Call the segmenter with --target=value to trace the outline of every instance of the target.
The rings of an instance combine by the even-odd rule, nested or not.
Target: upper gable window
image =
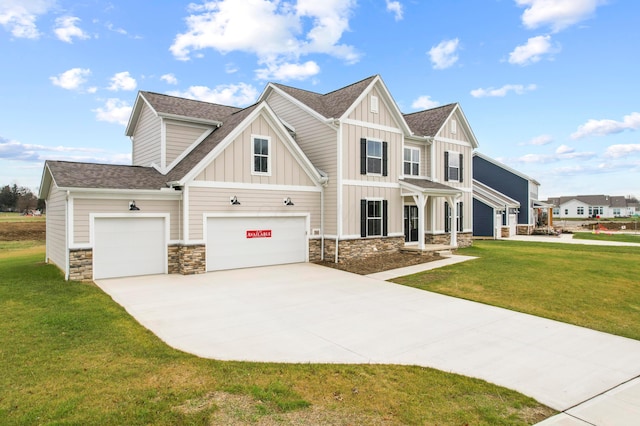
[[[463,155],[457,152],[451,151],[445,151],[445,181],[454,181],[463,182]]]
[[[403,164],[404,170],[404,175],[419,176],[420,164],[420,150],[417,148],[404,148],[404,160]]]
[[[362,138],[361,141],[361,174],[371,174],[387,176],[387,142],[377,140]]]
[[[379,111],[379,101],[377,96],[371,96],[370,99],[370,111],[373,113],[378,113]]]
[[[452,134],[456,134],[457,132],[457,123],[455,119],[451,119],[450,122],[450,131]]]
[[[271,175],[271,140],[269,137],[261,136],[252,136],[252,174],[259,175]]]

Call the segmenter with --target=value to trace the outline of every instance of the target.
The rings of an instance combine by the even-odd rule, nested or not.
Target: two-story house
[[[68,279],[87,279],[165,273],[190,273],[327,259],[334,261],[398,249],[408,244],[423,250],[427,244],[445,244],[457,247],[471,244],[472,220],[472,151],[478,144],[458,103],[407,115],[402,114],[379,75],[371,77],[330,93],[320,94],[278,84],[268,84],[255,105],[242,109],[142,91],[138,93],[126,131],[132,142],[132,166],[46,161],[39,195],[47,201],[47,260],[61,267]]]

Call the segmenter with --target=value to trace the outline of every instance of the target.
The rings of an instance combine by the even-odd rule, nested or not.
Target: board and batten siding
[[[142,107],[142,111],[133,135],[132,160],[132,164],[136,166],[149,166],[154,163],[157,165],[161,165],[161,119],[155,115],[151,109],[146,104]]]
[[[337,128],[328,125],[274,91],[272,91],[266,101],[275,113],[295,129],[295,141],[315,167],[327,174],[329,180],[325,190],[325,233],[333,235],[337,234],[337,218],[335,213],[337,209]]]
[[[111,199],[79,198],[73,197],[73,205],[74,239],[73,244],[84,245],[91,243],[90,238],[90,214],[113,213],[127,213],[134,217],[135,212],[130,212],[128,206],[132,198],[120,199]],[[180,201],[176,200],[150,200],[138,198],[135,203],[143,213],[168,213],[170,216],[170,240],[179,240],[181,227],[180,220]]]
[[[402,201],[399,188],[366,187],[366,186],[345,185],[343,195],[344,205],[349,207],[342,209],[343,235],[359,236],[361,232],[360,225],[360,200],[365,199],[388,200],[388,234],[401,234],[403,231],[403,218]]]
[[[66,240],[66,192],[60,190],[56,187],[52,185],[46,204],[46,249],[47,261],[56,265],[62,270],[66,272],[67,253]]]
[[[399,124],[389,108],[383,100],[384,99],[377,87],[373,87],[372,89],[359,104],[355,106],[348,116],[348,119],[394,128],[400,129],[400,124]],[[378,101],[378,112],[373,112],[371,107],[372,97],[377,97]]]
[[[196,187],[191,186],[189,190],[189,239],[193,241],[200,241],[204,239],[203,230],[205,214],[227,214],[231,216],[240,214],[255,215],[268,215],[300,213],[310,213],[310,226],[311,230],[320,228],[320,192],[267,190],[231,189]],[[284,206],[283,200],[289,196],[294,202],[294,206]],[[231,205],[229,201],[234,195],[242,203],[239,205]]]
[[[236,183],[282,185],[307,186],[315,186],[314,182],[303,169],[279,136],[278,132],[274,130],[263,116],[259,116],[237,137],[196,177],[195,181],[231,182]],[[270,167],[270,176],[252,174],[253,167],[252,148],[252,135],[271,138]]]
[[[170,165],[170,164],[206,132],[210,129],[209,127],[173,122],[165,120],[165,124],[166,128],[165,132],[166,148],[166,166]]]

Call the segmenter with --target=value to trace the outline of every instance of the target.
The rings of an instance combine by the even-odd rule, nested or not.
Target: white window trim
[[[367,138],[366,149],[366,167],[367,175],[379,176],[383,176],[384,161],[383,142],[382,140]],[[370,156],[368,147],[370,142],[379,143],[380,147],[380,157]],[[380,172],[373,172],[369,170],[369,158],[376,159],[380,158]]]
[[[257,135],[251,134],[251,175],[262,176],[271,176],[272,170],[271,164],[272,162],[272,145],[270,136]],[[255,139],[260,139],[267,140],[268,145],[267,166],[267,172],[261,172],[255,171]]]
[[[447,176],[447,180],[453,182],[459,182],[460,180],[460,164],[459,160],[460,156],[460,152],[452,151],[447,151],[448,153],[448,168],[449,176]],[[451,176],[451,170],[452,168],[457,169],[458,173],[458,175],[456,179],[452,179]],[[451,162],[454,157],[458,162],[458,166],[457,167],[453,167],[451,166]]]
[[[403,154],[403,174],[406,176],[420,176],[421,162],[421,152],[420,148],[412,147],[404,147]],[[404,158],[404,150],[410,150],[412,153],[411,158],[413,158],[413,152],[416,151],[418,152],[418,159],[417,163],[418,167],[418,174],[415,174],[411,173],[408,175],[404,174],[404,166],[407,161]],[[416,164],[411,159],[409,162],[411,165]],[[413,167],[411,167],[411,170],[413,170]]]
[[[383,210],[383,198],[366,198],[367,206],[366,216],[367,228],[367,237],[371,236],[374,237],[379,237],[383,236],[384,213]],[[380,207],[380,217],[370,217],[368,213],[369,211],[368,206],[369,202],[375,202],[379,203]],[[380,225],[380,234],[369,234],[369,220],[375,220],[379,221]]]

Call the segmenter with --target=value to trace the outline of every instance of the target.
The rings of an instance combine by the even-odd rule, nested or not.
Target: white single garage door
[[[306,217],[229,217],[225,218],[207,218],[207,244],[206,248],[207,266],[207,271],[303,262],[307,261],[306,226]]]
[[[161,274],[166,272],[167,252],[165,233],[165,219],[161,217],[141,217],[137,218],[95,218],[94,227],[93,272],[96,279],[155,274]]]

